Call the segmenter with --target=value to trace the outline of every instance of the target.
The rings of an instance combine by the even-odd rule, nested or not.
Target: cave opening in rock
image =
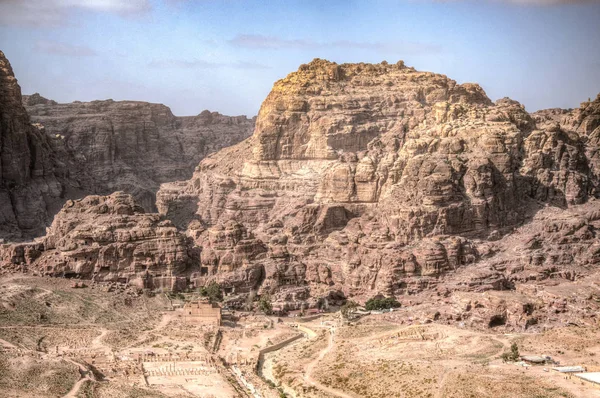
[[[490,328],[492,328],[504,325],[506,324],[506,320],[504,316],[498,315],[494,315],[490,320],[488,326]]]

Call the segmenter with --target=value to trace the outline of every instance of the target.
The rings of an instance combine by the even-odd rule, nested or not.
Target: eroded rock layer
[[[148,211],[155,210],[155,194],[161,183],[186,179],[190,177],[195,166],[208,154],[241,141],[251,135],[255,122],[243,116],[230,117],[214,112],[204,111],[197,116],[185,117],[175,117],[167,106],[139,101],[116,101],[110,100],[59,104],[35,94],[30,96],[23,96],[23,101],[32,121],[43,126],[49,138],[53,150],[68,166],[70,178],[80,184],[86,192],[104,194],[120,190],[130,193]]]
[[[592,292],[600,259],[598,243],[600,182],[599,177],[600,96],[572,111],[548,110],[529,114],[518,102],[505,98],[492,103],[478,84],[459,84],[443,75],[413,70],[400,61],[396,64],[338,64],[317,59],[277,82],[260,109],[253,136],[203,159],[189,180],[162,184],[157,196],[158,215],[145,214],[132,222],[132,215],[116,220],[117,230],[133,229],[143,220],[144,230],[131,238],[135,256],[103,254],[103,248],[124,245],[117,234],[106,240],[99,231],[113,230],[111,216],[97,216],[98,197],[77,202],[74,212],[90,213],[84,223],[71,228],[72,212],[66,207],[38,246],[14,246],[5,256],[38,272],[48,273],[140,279],[144,275],[177,275],[196,286],[218,281],[232,304],[241,303],[268,292],[276,305],[290,309],[324,302],[338,303],[348,296],[359,302],[380,294],[394,295],[423,319],[468,323],[473,326],[525,328],[544,323],[566,322],[570,314],[590,323],[598,306]],[[91,236],[92,256],[78,255],[89,251],[85,237]],[[141,244],[140,235],[152,237],[148,247]],[[576,302],[577,310],[569,310],[569,300]],[[55,266],[49,260],[54,257],[61,259]]]
[[[521,266],[488,268],[488,257],[499,257],[500,249],[491,250],[487,243],[510,237],[516,227],[534,222],[535,228],[548,228],[534,217],[547,205],[560,220],[563,209],[587,208],[581,222],[587,229],[575,246],[553,246],[558,242],[541,239],[540,248],[556,252],[542,261],[556,264],[551,272],[539,271],[544,275],[572,280],[572,274],[585,275],[580,267],[592,269],[598,258],[594,251],[597,225],[593,213],[598,209],[599,183],[598,167],[599,99],[572,111],[544,111],[531,115],[518,102],[505,98],[493,103],[478,84],[458,84],[445,76],[415,70],[402,64],[338,64],[316,59],[276,83],[261,108],[252,138],[203,159],[189,181],[163,184],[157,196],[158,210],[186,232],[202,249],[203,283],[212,277],[235,291],[270,292],[282,305],[315,304],[317,298],[339,293],[365,300],[377,294],[414,295],[444,284],[451,275],[470,275],[461,283],[451,283],[458,290],[471,291],[514,289],[515,284],[528,279],[515,270]],[[228,239],[226,246],[210,238],[217,231],[243,231],[244,238]],[[513,264],[522,264],[521,255],[510,254]],[[533,247],[527,253],[535,258]]]

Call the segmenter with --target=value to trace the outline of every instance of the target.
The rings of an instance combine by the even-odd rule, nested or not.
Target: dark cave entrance
[[[488,325],[489,328],[492,328],[504,325],[506,324],[506,320],[505,316],[497,315],[496,315],[492,317],[491,318]]]

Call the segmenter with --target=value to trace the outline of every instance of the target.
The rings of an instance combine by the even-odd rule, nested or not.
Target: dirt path
[[[72,388],[67,394],[62,397],[65,398],[76,398],[78,394],[81,387],[86,381],[91,380],[88,376],[85,376],[75,383]]]
[[[2,346],[9,348],[17,349],[20,348],[7,341],[2,339],[0,339],[0,345],[4,345]]]
[[[157,326],[150,330],[144,331],[140,334],[136,340],[125,348],[129,348],[133,347],[142,342],[146,340],[149,335],[153,333],[157,333],[161,330],[165,328],[173,318],[173,314],[167,313],[163,313],[160,321]]]
[[[108,330],[104,328],[101,328],[101,334],[94,338],[91,343],[91,348],[108,348],[102,343],[102,339],[108,334]]]
[[[75,383],[71,389],[67,394],[62,397],[64,398],[76,398],[81,387],[86,381],[95,381],[90,375],[91,371],[83,365],[69,358],[64,358],[64,360],[73,364],[77,366],[82,377]]]
[[[444,385],[446,381],[447,376],[450,371],[449,369],[444,369],[444,372],[438,384],[437,392],[435,396],[437,398],[444,398],[444,393],[445,395],[444,389]]]
[[[35,288],[39,289],[43,291],[40,293],[39,293],[33,297],[34,299],[38,300],[49,295],[53,293],[52,291],[44,288],[38,287]]]
[[[335,329],[330,329],[329,334],[328,344],[326,348],[321,351],[316,359],[311,362],[305,369],[304,378],[306,382],[319,389],[326,392],[331,395],[343,398],[356,398],[356,396],[345,393],[335,389],[331,388],[320,383],[312,377],[313,370],[321,360],[330,352],[333,347],[334,343],[333,338]]]

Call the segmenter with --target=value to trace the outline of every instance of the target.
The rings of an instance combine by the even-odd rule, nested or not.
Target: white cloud
[[[397,42],[360,42],[345,40],[323,42],[301,39],[285,39],[272,36],[255,35],[247,34],[240,34],[228,41],[230,45],[237,47],[260,49],[304,49],[327,48],[366,49],[381,51],[390,51],[414,54],[431,53],[436,53],[441,51],[442,47],[437,45],[425,43],[399,41]]]
[[[229,41],[230,44],[237,47],[258,48],[272,49],[287,48],[309,48],[317,46],[317,43],[309,40],[295,39],[285,39],[269,36],[246,34],[239,34]]]
[[[55,27],[64,25],[73,11],[80,10],[91,12],[111,13],[123,16],[128,16],[144,14],[152,8],[149,0],[0,0],[0,24],[7,25],[21,25],[51,27]]]
[[[167,68],[190,69],[206,69],[229,68],[250,70],[269,69],[272,67],[266,65],[252,62],[240,61],[225,63],[212,62],[201,60],[190,60],[168,59],[164,59],[162,60],[153,60],[148,65],[154,68]]]
[[[89,47],[85,46],[73,45],[65,43],[58,42],[52,41],[42,40],[35,43],[34,50],[54,55],[67,56],[93,56],[97,55],[95,51]]]
[[[59,0],[58,2],[64,7],[77,7],[92,10],[106,12],[112,12],[121,14],[138,13],[148,11],[151,7],[148,0]]]

